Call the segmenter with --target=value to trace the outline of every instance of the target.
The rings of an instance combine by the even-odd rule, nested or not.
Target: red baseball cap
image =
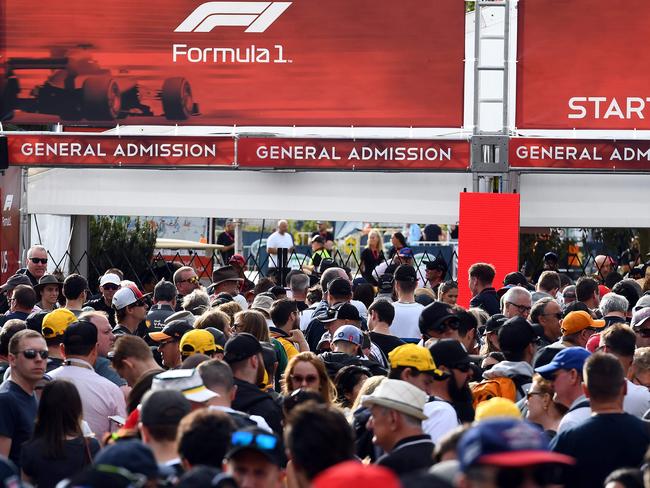
[[[314,480],[311,487],[316,488],[401,488],[401,484],[398,477],[389,469],[381,466],[373,465],[365,465],[357,461],[347,461],[335,465],[327,469],[318,475]]]
[[[246,262],[245,258],[240,254],[234,254],[229,260],[229,264],[235,262],[241,266],[244,266]]]

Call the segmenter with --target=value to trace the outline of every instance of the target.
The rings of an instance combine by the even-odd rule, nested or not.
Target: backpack
[[[532,381],[529,376],[517,375],[511,378],[509,377],[499,377],[486,379],[472,387],[473,405],[475,409],[479,403],[495,397],[500,397],[508,399],[517,403],[518,392],[520,397],[526,396],[522,386]]]

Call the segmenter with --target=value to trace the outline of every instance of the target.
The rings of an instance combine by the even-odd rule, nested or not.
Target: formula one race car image
[[[151,106],[142,103],[148,99],[161,100],[163,115],[167,120],[184,120],[199,113],[198,106],[194,101],[190,84],[184,77],[172,77],[164,79],[161,89],[149,89],[123,69],[116,75],[108,69],[101,68],[88,52],[90,45],[79,45],[72,48],[66,47],[51,49],[49,57],[11,57],[0,69],[0,120],[11,119],[14,110],[32,113],[55,115],[64,120],[112,121],[129,116],[154,116]],[[34,86],[27,97],[21,97],[21,90],[19,73],[24,70],[51,70],[45,81]]]

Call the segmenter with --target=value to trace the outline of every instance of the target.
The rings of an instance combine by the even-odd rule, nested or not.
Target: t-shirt
[[[229,246],[234,244],[235,240],[233,235],[225,231],[218,235],[217,240],[217,244],[225,246]],[[226,251],[220,251],[223,261],[227,264],[229,260],[234,254],[234,248]]]
[[[650,443],[650,435],[647,428],[642,421],[626,413],[596,414],[576,426],[561,432],[551,441],[551,450],[574,457],[577,461],[576,468],[571,471],[569,480],[565,486],[575,488],[590,488],[603,486],[605,478],[614,470],[625,467],[639,467],[643,462],[645,453]]]
[[[98,311],[102,311],[107,313],[109,322],[112,327],[116,326],[115,313],[115,309],[105,303],[103,296],[96,299],[90,300],[84,304],[84,307],[88,306]]]
[[[386,357],[388,357],[388,354],[395,348],[399,346],[404,344],[404,341],[392,335],[384,334],[372,331],[368,334],[370,335],[371,342],[375,344],[379,347]]]
[[[635,417],[642,418],[647,411],[650,410],[650,391],[644,386],[635,384],[628,380],[626,380],[627,384],[627,392],[624,398],[624,403],[623,408],[625,412],[635,416]]]
[[[10,380],[6,380],[0,386],[0,436],[7,437],[12,440],[9,455],[9,459],[12,461],[20,468],[21,445],[30,438],[32,434],[37,413],[37,400],[35,395],[27,393],[22,387]]]
[[[293,239],[290,233],[288,231],[283,235],[276,231],[269,236],[267,240],[266,247],[267,249],[274,248],[276,249],[283,248],[289,249],[293,247]],[[269,268],[277,268],[277,255],[269,254],[269,258],[268,265]]]
[[[421,335],[419,327],[419,318],[424,306],[418,303],[406,303],[394,302],[393,304],[395,312],[395,316],[391,325],[391,333],[398,338],[406,339],[420,339]]]
[[[422,426],[423,431],[430,436],[435,445],[447,434],[456,428],[459,424],[458,416],[453,406],[448,402],[438,398],[431,400],[424,405],[423,413],[429,418],[423,421]]]
[[[22,471],[31,478],[34,485],[40,488],[54,488],[58,482],[79,472],[87,465],[91,464],[94,457],[100,448],[98,441],[92,438],[77,437],[77,438],[65,441],[61,457],[56,459],[46,458],[44,453],[45,443],[42,438],[31,440],[23,445],[21,456]]]
[[[149,332],[156,332],[161,331],[164,326],[164,321],[176,311],[169,305],[165,304],[153,304],[145,318],[145,323]]]

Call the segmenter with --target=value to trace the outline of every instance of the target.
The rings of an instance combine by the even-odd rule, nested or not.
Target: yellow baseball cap
[[[477,422],[488,419],[501,418],[506,418],[521,419],[522,417],[520,410],[514,402],[508,399],[501,397],[494,397],[490,399],[479,403],[476,408],[475,415],[475,421]]]
[[[566,315],[563,320],[561,326],[561,331],[564,336],[576,333],[588,328],[602,328],[606,325],[604,320],[594,320],[588,312],[584,311],[574,311]]]
[[[429,350],[421,346],[414,344],[404,344],[393,349],[388,356],[391,369],[399,367],[409,367],[414,368],[421,372],[431,373],[437,376],[444,377],[445,373],[438,369],[435,364],[432,356]]]
[[[77,321],[77,318],[73,312],[68,309],[62,308],[48,313],[44,318],[42,324],[42,333],[45,339],[52,339],[58,336],[62,336],[67,328],[70,324]]]
[[[179,346],[182,357],[187,357],[198,353],[205,354],[213,354],[217,349],[214,337],[212,333],[203,329],[195,329],[190,331],[189,331],[182,336]]]

